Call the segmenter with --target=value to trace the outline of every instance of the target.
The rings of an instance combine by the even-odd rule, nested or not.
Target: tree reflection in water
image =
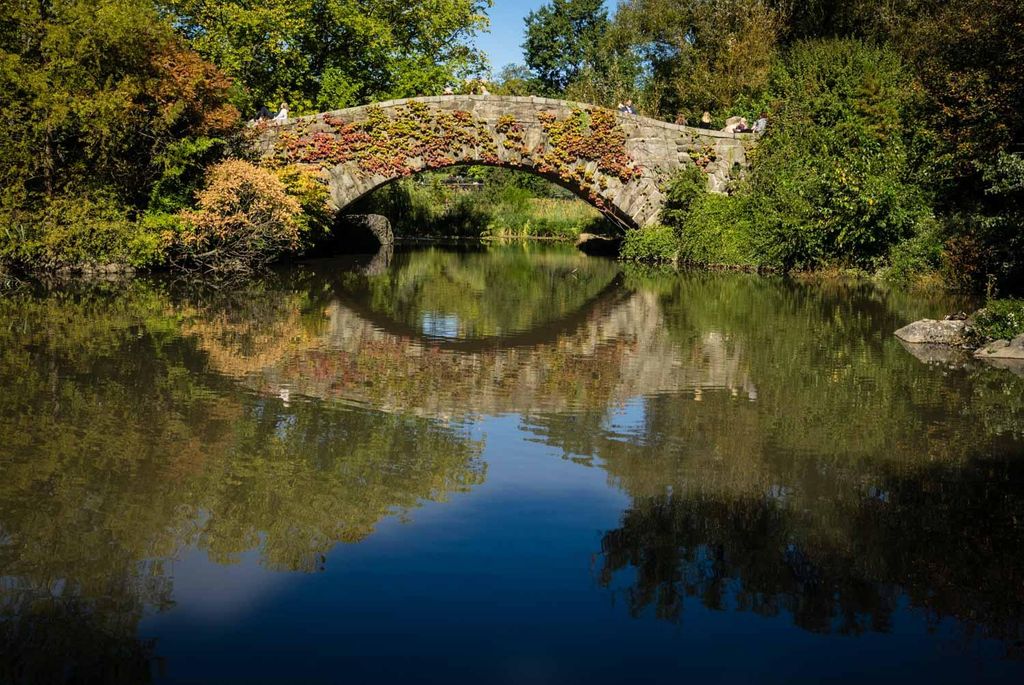
[[[506,336],[556,323],[577,312],[609,285],[619,272],[619,267],[614,261],[591,259],[577,251],[552,249],[534,244],[520,244],[497,249],[479,249],[456,252],[434,248],[396,254],[388,271],[368,269],[366,275],[353,270],[342,274],[336,291],[368,319],[411,332],[427,333],[421,328],[424,316],[458,321],[458,338],[468,340]]]
[[[120,672],[124,682],[140,682],[149,649],[135,640],[136,625],[146,607],[165,609],[173,605],[170,566],[185,547],[196,546],[218,562],[231,563],[247,550],[257,550],[264,564],[277,569],[312,571],[323,563],[325,553],[337,543],[363,540],[381,518],[470,488],[485,479],[480,446],[457,424],[313,402],[288,402],[244,392],[206,369],[216,359],[182,332],[194,317],[223,322],[217,339],[265,355],[272,341],[257,330],[233,328],[227,311],[239,311],[222,300],[205,303],[169,299],[141,283],[119,292],[54,293],[47,297],[17,297],[0,301],[0,386],[0,465],[0,682],[102,682]],[[302,297],[282,293],[266,299],[250,291],[251,311],[271,312],[270,325],[302,328]]]
[[[470,425],[479,415],[519,414],[523,430],[579,463],[603,469],[631,501],[618,527],[602,535],[598,583],[626,595],[631,612],[679,620],[688,596],[712,608],[787,615],[808,631],[847,633],[888,630],[900,601],[1012,645],[1022,637],[1024,379],[974,363],[928,374],[889,334],[920,306],[866,286],[809,286],[743,275],[659,275],[553,250],[530,255],[518,249],[490,254],[431,251],[395,255],[389,266],[350,271],[330,261],[221,291],[198,293],[155,282],[0,298],[0,534],[0,682],[145,681],[153,664],[153,646],[135,634],[144,611],[173,607],[172,562],[191,546],[224,564],[251,550],[271,569],[316,572],[334,544],[363,540],[382,519],[484,482],[483,443],[471,438]],[[425,314],[458,323],[458,337],[431,335],[422,329]]]
[[[898,328],[899,314],[882,306],[873,289],[852,287],[834,290],[767,283],[762,279],[634,277],[633,288],[659,291],[668,334],[678,343],[681,353],[721,375],[729,368],[707,351],[708,340],[726,340],[757,389],[756,398],[720,386],[644,398],[641,422],[627,431],[610,425],[607,411],[531,415],[527,426],[568,458],[601,467],[633,499],[618,528],[602,535],[599,584],[625,596],[629,611],[678,621],[690,596],[712,609],[748,610],[766,615],[789,614],[798,626],[816,632],[887,631],[901,598],[925,612],[932,624],[952,617],[967,633],[1007,640],[1008,654],[1019,656],[1024,629],[1024,527],[1019,513],[1024,507],[1024,380],[981,364],[923,376],[918,362],[895,342],[875,333]]]

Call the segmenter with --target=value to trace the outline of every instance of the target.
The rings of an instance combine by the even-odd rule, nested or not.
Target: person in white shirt
[[[289,113],[288,106],[286,102],[282,102],[278,113],[273,119],[273,121],[278,122],[286,122],[289,117]]]

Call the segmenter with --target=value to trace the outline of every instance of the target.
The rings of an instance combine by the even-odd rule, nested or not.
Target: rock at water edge
[[[997,340],[982,347],[975,352],[975,356],[980,358],[995,359],[1024,360],[1024,333],[1010,340]]]
[[[921,344],[932,344],[959,345],[964,343],[964,336],[967,322],[959,320],[937,320],[923,319],[899,329],[894,333],[896,337],[908,343]]]
[[[577,249],[585,254],[595,256],[618,256],[622,243],[622,239],[618,237],[609,236],[586,233],[581,233],[578,238],[576,244]]]

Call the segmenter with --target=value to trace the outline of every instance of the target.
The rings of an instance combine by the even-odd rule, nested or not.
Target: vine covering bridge
[[[623,114],[590,105],[537,97],[467,95],[426,97],[390,101],[258,126],[257,150],[265,162],[295,164],[316,169],[327,179],[332,204],[339,211],[383,184],[414,173],[456,165],[477,164],[508,167],[536,173],[564,187],[592,204],[620,227],[629,228],[656,223],[663,203],[665,184],[676,171],[693,164],[706,173],[709,191],[723,193],[746,168],[750,136],[681,126],[639,116]]]

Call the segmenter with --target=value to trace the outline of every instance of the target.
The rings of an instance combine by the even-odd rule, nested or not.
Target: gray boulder
[[[346,215],[341,218],[341,223],[349,229],[349,239],[355,242],[362,240],[368,245],[375,247],[390,245],[394,244],[394,236],[390,222],[385,216],[374,214],[366,214],[362,215]]]
[[[938,320],[924,319],[908,325],[895,331],[895,336],[906,343],[921,344],[962,345],[965,341],[966,322],[962,320]]]
[[[622,243],[621,237],[586,233],[581,233],[578,238],[576,244],[577,249],[585,254],[593,256],[618,256]]]
[[[975,352],[975,356],[979,358],[990,359],[1024,360],[1024,333],[1010,340],[997,340],[986,345],[980,348]]]
[[[1024,378],[1024,359],[1011,359],[989,358],[982,359],[986,365],[999,369],[1006,370],[1020,377]]]

